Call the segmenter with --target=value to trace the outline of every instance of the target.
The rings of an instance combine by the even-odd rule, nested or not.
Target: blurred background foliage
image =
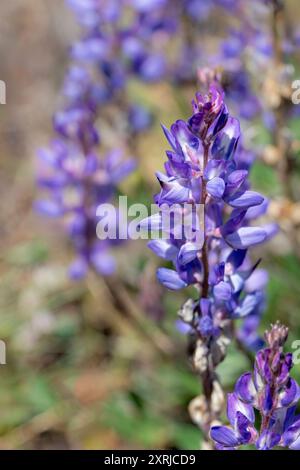
[[[68,62],[67,49],[77,32],[73,17],[65,8],[63,0],[11,0],[0,5],[0,78],[7,83],[7,106],[0,106],[0,201],[1,207],[0,244],[0,337],[7,344],[7,365],[0,366],[0,448],[50,449],[55,448],[111,449],[152,448],[198,449],[201,436],[198,429],[190,422],[187,407],[191,399],[199,393],[199,383],[192,373],[185,356],[186,339],[177,332],[174,322],[177,310],[186,295],[162,291],[155,280],[156,259],[146,250],[145,242],[132,242],[118,251],[119,275],[131,296],[136,300],[150,292],[146,308],[149,318],[145,318],[139,308],[135,319],[125,314],[100,279],[90,274],[86,282],[73,283],[67,279],[66,270],[71,251],[57,223],[40,219],[32,210],[32,203],[36,196],[34,176],[36,149],[47,141],[51,133],[51,116],[58,106],[60,85]],[[158,121],[168,125],[175,119],[188,116],[193,87],[175,91],[166,83],[149,87],[133,82],[129,91],[139,100],[146,103],[159,118],[149,133],[139,138],[138,145],[139,170],[126,181],[122,188],[131,200],[150,204],[157,187],[153,173],[163,166],[165,143]],[[268,305],[261,330],[278,318],[291,327],[289,343],[300,338],[300,263],[285,237],[280,235],[255,255],[263,257],[263,266],[269,270]],[[271,198],[280,197],[281,189],[274,170],[261,162],[256,162],[252,176],[253,186]],[[239,374],[249,367],[247,360],[232,346],[228,358],[219,368],[221,380],[229,390]],[[172,346],[166,353],[158,347],[161,337],[169,339]],[[263,147],[269,141],[262,127],[256,137]],[[300,121],[296,118],[292,124],[293,133],[300,139]],[[300,381],[300,365],[293,370]],[[292,7],[298,3],[290,1]]]

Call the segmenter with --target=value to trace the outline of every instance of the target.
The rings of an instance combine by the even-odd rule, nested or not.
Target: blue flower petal
[[[259,438],[256,443],[256,446],[258,450],[269,450],[279,444],[281,438],[280,434],[275,433],[269,430],[264,430],[261,434]]]
[[[229,117],[226,125],[217,135],[214,141],[212,148],[212,154],[213,158],[223,159],[228,160],[232,157],[235,151],[240,135],[240,127],[239,122],[236,118]]]
[[[177,272],[173,270],[166,268],[159,268],[157,271],[157,277],[159,281],[160,282],[166,287],[171,290],[179,290],[187,286],[187,283],[181,279],[181,278]]]
[[[254,423],[255,419],[254,411],[252,406],[241,401],[235,393],[229,393],[227,399],[227,414],[229,421],[233,427],[234,426],[236,425],[237,413],[238,412],[242,413],[249,421],[250,423]]]
[[[225,183],[223,179],[218,177],[214,177],[214,178],[207,182],[206,188],[209,195],[215,198],[219,199],[223,196],[225,188]]]
[[[296,421],[290,426],[288,428],[283,435],[283,444],[288,447],[292,450],[300,450],[300,418]]]
[[[233,248],[238,249],[245,249],[260,243],[264,241],[267,235],[265,231],[259,227],[240,227],[237,231],[226,236],[225,237],[226,242]]]
[[[213,426],[210,431],[210,435],[211,439],[225,447],[235,447],[239,445],[239,441],[238,438],[235,433],[230,427],[222,426]]]
[[[58,217],[63,215],[65,211],[63,207],[59,204],[55,202],[51,201],[43,200],[39,200],[41,201],[37,201],[34,205],[35,210],[40,213],[49,217]]]
[[[213,291],[215,298],[219,301],[229,301],[232,295],[232,288],[230,284],[226,282],[222,281],[215,285]]]
[[[300,395],[299,387],[297,383],[294,379],[290,378],[289,379],[287,383],[279,394],[279,399],[278,406],[281,407],[285,407],[290,406],[294,404],[296,404],[299,399]]]
[[[259,193],[252,191],[246,191],[241,194],[239,194],[232,198],[228,200],[227,201],[229,205],[235,208],[245,209],[254,206],[261,205],[264,200],[263,195],[262,197]]]
[[[148,230],[158,231],[162,229],[162,222],[161,215],[160,213],[156,213],[140,221],[139,226],[140,229],[143,230],[147,231]]]
[[[158,256],[162,258],[170,261],[174,261],[176,259],[178,252],[178,248],[170,242],[167,240],[162,240],[152,240],[148,242],[148,247]]]
[[[253,403],[253,401],[256,395],[256,390],[253,382],[252,375],[250,372],[246,372],[248,373],[245,373],[240,377],[236,383],[235,388],[235,392],[238,397],[244,402],[249,404]]]
[[[71,280],[80,280],[84,278],[85,278],[88,269],[88,265],[86,261],[83,257],[79,257],[70,265],[68,270],[68,274]]]
[[[202,247],[198,244],[190,242],[187,242],[183,245],[182,245],[178,254],[178,260],[181,265],[184,265],[194,260],[197,256]]]

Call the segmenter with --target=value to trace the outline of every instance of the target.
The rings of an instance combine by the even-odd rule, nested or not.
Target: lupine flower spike
[[[240,377],[236,383],[234,392],[229,394],[227,400],[227,415],[231,426],[212,426],[210,435],[219,450],[233,450],[243,445],[255,445],[258,450],[269,450],[277,446],[287,447],[293,450],[300,450],[300,415],[295,414],[297,403],[300,397],[300,388],[296,381],[290,376],[290,371],[293,365],[292,353],[283,353],[283,348],[288,336],[288,328],[277,322],[270,330],[265,333],[267,347],[258,352],[255,359],[254,372],[247,372]],[[260,427],[256,427],[255,408],[260,416]]]
[[[65,107],[54,115],[54,127],[57,136],[48,148],[43,149],[39,152],[40,162],[38,181],[39,186],[47,192],[47,198],[38,201],[35,205],[37,210],[47,216],[62,218],[65,224],[67,232],[75,248],[76,256],[69,269],[69,274],[72,279],[80,279],[85,277],[89,267],[93,268],[96,272],[102,275],[111,275],[115,270],[115,260],[111,249],[119,240],[109,240],[101,241],[97,239],[96,232],[97,219],[96,214],[97,208],[100,204],[113,201],[119,183],[135,168],[135,162],[132,158],[123,160],[123,152],[121,148],[116,148],[101,157],[98,152],[100,137],[96,124],[98,109],[103,97],[104,92],[108,93],[110,89],[93,80],[91,71],[79,53],[85,54],[89,51],[91,55],[100,49],[98,41],[90,43],[86,39],[81,46],[77,43],[70,51],[74,60],[66,76],[63,91],[65,98]],[[81,16],[81,20],[95,18],[96,12]],[[85,11],[91,10],[93,2],[87,2]],[[83,8],[83,2],[75,2],[78,8]],[[95,63],[100,58],[90,57],[91,61]]]
[[[262,311],[264,296],[263,291],[266,281],[266,273],[256,269],[258,264],[252,264],[248,256],[248,249],[267,240],[272,234],[274,227],[252,226],[251,221],[265,212],[268,204],[264,197],[250,189],[249,176],[250,165],[245,151],[239,146],[240,128],[238,120],[230,116],[224,100],[224,94],[218,83],[214,82],[205,96],[197,93],[193,105],[193,114],[187,121],[177,120],[170,129],[162,128],[172,149],[166,152],[168,160],[165,164],[166,174],[156,173],[162,191],[154,198],[160,212],[141,222],[142,228],[154,227],[163,231],[163,239],[149,241],[149,248],[165,260],[173,263],[174,269],[159,268],[157,275],[160,282],[169,289],[178,290],[190,285],[195,286],[200,294],[198,301],[189,299],[179,312],[180,328],[190,333],[193,365],[202,378],[207,409],[201,415],[206,417],[204,422],[198,423],[208,431],[207,425],[221,412],[222,398],[214,369],[224,357],[227,344],[232,332],[232,322],[238,318],[251,318],[256,322]],[[170,208],[177,214],[191,213],[190,224],[182,225],[182,218],[174,217],[174,224],[166,228],[164,215]],[[252,338],[256,346],[258,338]]]

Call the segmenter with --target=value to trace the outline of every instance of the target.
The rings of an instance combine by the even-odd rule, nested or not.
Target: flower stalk
[[[240,135],[239,121],[229,115],[224,99],[224,94],[218,83],[214,81],[205,95],[197,93],[193,105],[193,114],[187,121],[177,120],[169,130],[162,127],[172,150],[166,152],[168,160],[165,164],[166,174],[156,173],[162,190],[154,197],[160,213],[143,220],[140,227],[148,229],[153,223],[164,235],[162,239],[149,241],[148,246],[152,251],[173,265],[175,269],[159,268],[157,274],[159,280],[165,287],[176,291],[192,284],[200,295],[197,300],[188,299],[180,310],[178,327],[189,335],[191,362],[196,374],[201,378],[203,395],[194,399],[189,407],[192,419],[199,425],[207,439],[211,424],[219,419],[223,407],[224,395],[217,376],[216,368],[225,357],[227,347],[232,338],[232,322],[238,318],[244,319],[244,328],[251,328],[253,347],[258,341],[252,328],[262,313],[265,272],[256,269],[259,263],[252,265],[248,253],[249,248],[267,240],[272,232],[269,227],[253,227],[251,221],[265,211],[267,202],[260,194],[250,190],[248,175],[250,167],[245,161],[243,148],[238,146]],[[174,223],[165,228],[164,216],[168,210],[183,215],[190,210],[191,216],[189,230],[183,230],[182,222],[174,217]],[[199,218],[198,205],[204,209],[204,227]],[[241,342],[245,338],[242,330],[237,333]]]

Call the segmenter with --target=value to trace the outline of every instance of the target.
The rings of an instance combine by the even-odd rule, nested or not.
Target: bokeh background
[[[176,312],[186,294],[165,292],[154,279],[157,261],[146,248],[146,242],[132,242],[117,251],[120,284],[117,300],[100,277],[90,274],[86,281],[75,283],[68,280],[66,267],[70,261],[72,250],[59,227],[59,222],[46,221],[31,209],[38,193],[35,184],[36,150],[47,143],[52,134],[52,116],[60,103],[60,89],[68,63],[68,47],[79,32],[73,16],[62,0],[11,0],[0,4],[0,79],[7,83],[7,104],[0,106],[0,337],[7,344],[7,365],[0,365],[0,448],[33,449],[109,449],[156,448],[197,449],[201,438],[200,431],[191,423],[187,410],[190,400],[199,393],[199,384],[186,359],[186,340],[175,328]],[[159,125],[159,120],[169,126],[175,119],[189,116],[189,102],[195,90],[193,84],[176,91],[166,82],[149,86],[132,81],[129,92],[149,106],[157,118],[151,131],[139,137],[137,147],[139,170],[124,183],[122,188],[132,200],[150,203],[157,188],[153,172],[162,168],[166,144]],[[263,267],[269,269],[268,304],[261,331],[272,321],[279,319],[288,324],[291,330],[288,345],[300,337],[300,268],[299,253],[286,235],[281,233],[272,242],[254,254],[263,258]],[[294,237],[300,239],[300,203],[285,204],[275,170],[259,160],[253,170],[253,186],[272,199],[271,214],[280,215],[282,225],[289,228],[291,211],[298,216],[298,225],[293,225]],[[232,346],[226,361],[219,368],[221,380],[229,390],[239,374],[249,367],[247,359]],[[223,19],[216,17],[206,27],[212,42]],[[300,138],[300,120],[295,118],[291,124],[296,139]],[[262,127],[256,137],[262,147],[269,143]],[[298,2],[290,0],[290,16],[297,15]],[[300,365],[293,372],[300,378]]]

